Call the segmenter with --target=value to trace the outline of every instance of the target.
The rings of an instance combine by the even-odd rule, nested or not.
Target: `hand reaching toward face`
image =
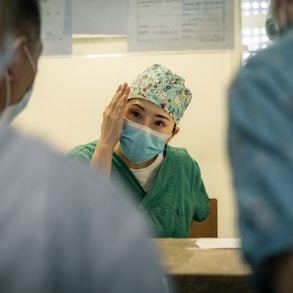
[[[107,176],[110,176],[111,167],[112,161],[112,157],[114,150],[115,146],[119,140],[122,132],[123,122],[124,115],[130,89],[127,83],[122,83],[118,88],[109,105],[105,109],[103,113],[103,119],[101,127],[101,133],[98,144],[97,144],[91,160],[90,165],[103,170]]]
[[[119,85],[119,86],[116,92],[109,105],[105,109],[103,113],[103,119],[101,129],[101,134],[99,142],[106,143],[109,148],[113,149],[120,138],[122,130],[123,124],[123,120],[128,97],[130,89],[127,83]]]

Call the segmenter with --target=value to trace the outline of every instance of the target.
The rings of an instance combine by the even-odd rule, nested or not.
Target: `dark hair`
[[[177,126],[175,122],[174,125],[172,132],[174,133],[176,129]]]
[[[14,25],[16,21],[15,14],[16,9],[18,0],[1,0],[0,5],[0,10],[1,16],[0,14],[1,20],[1,34],[9,33],[13,32],[15,28]]]
[[[14,34],[15,30],[15,21],[16,23],[15,15],[17,0],[1,0],[0,5],[0,46],[2,50],[2,48],[5,42],[7,36]]]
[[[18,35],[24,34],[28,39],[28,46],[31,48],[40,40],[41,36],[41,24],[40,7],[39,0],[18,0],[17,15],[17,28]]]

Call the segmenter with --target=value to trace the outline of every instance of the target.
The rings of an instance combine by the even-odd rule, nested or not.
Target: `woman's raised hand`
[[[123,123],[123,119],[130,89],[127,83],[122,83],[118,88],[109,105],[105,109],[103,113],[103,119],[101,127],[101,134],[99,140],[97,144],[90,163],[90,166],[100,169],[102,169],[107,177],[111,177],[110,176],[112,161],[112,157],[116,143],[119,141],[122,131]]]
[[[110,103],[105,109],[103,113],[103,119],[101,129],[101,134],[99,139],[99,143],[107,144],[110,149],[113,149],[120,138],[122,132],[123,122],[124,115],[130,89],[127,83],[122,83],[117,89],[115,94],[112,99]]]

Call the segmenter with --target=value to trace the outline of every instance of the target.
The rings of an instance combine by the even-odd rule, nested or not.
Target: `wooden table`
[[[169,238],[165,239],[153,239],[160,252],[162,262],[168,274],[174,282],[177,287],[179,293],[201,293],[205,292],[212,293],[256,293],[251,284],[250,271],[241,258],[239,249],[200,249],[195,246],[195,239],[191,238],[183,239],[178,239]]]

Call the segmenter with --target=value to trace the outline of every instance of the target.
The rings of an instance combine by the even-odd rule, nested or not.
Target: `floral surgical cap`
[[[143,99],[151,102],[158,106],[172,117],[177,126],[192,98],[191,91],[184,85],[185,79],[173,73],[167,68],[159,64],[155,64],[145,69],[141,74],[140,73],[130,86],[130,90],[129,99],[135,99],[133,98]]]

